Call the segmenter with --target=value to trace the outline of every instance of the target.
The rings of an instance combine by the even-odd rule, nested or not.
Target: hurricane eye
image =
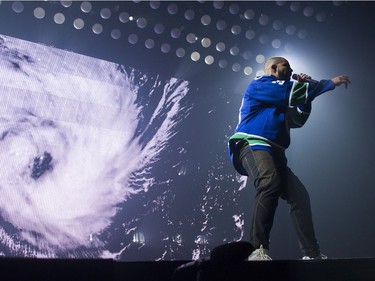
[[[36,180],[41,177],[44,173],[53,169],[52,161],[52,157],[50,153],[46,152],[44,152],[43,155],[35,157],[33,161],[31,175],[29,176],[35,180]]]

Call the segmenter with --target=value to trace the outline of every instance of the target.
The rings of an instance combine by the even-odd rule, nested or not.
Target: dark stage
[[[3,258],[0,262],[0,280],[5,281],[35,281],[87,281],[108,281],[112,280],[119,281],[179,281],[196,280],[233,281],[240,280],[253,281],[275,280],[308,281],[329,281],[333,280],[342,281],[375,281],[375,258],[339,259],[330,259],[322,261],[282,260],[249,262],[245,262],[227,267],[214,268],[211,264],[201,266],[201,270],[198,274],[198,267],[194,266],[178,271],[176,269],[189,261],[166,261],[144,262],[118,262],[107,259],[84,260],[80,259],[35,259],[13,258]]]

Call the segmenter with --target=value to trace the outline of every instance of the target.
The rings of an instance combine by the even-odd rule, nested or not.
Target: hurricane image
[[[117,257],[106,247],[112,237],[109,228],[113,227],[116,216],[120,211],[126,212],[121,205],[132,197],[152,189],[155,179],[152,170],[177,132],[176,126],[188,116],[190,107],[184,100],[189,91],[189,82],[174,78],[163,80],[157,75],[143,74],[133,68],[6,36],[0,36],[0,203],[0,254],[33,257]],[[122,223],[122,233],[128,233],[132,230],[130,224]]]

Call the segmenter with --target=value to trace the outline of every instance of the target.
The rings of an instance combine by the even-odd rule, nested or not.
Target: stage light
[[[241,65],[238,63],[234,63],[232,66],[232,70],[235,72],[239,72],[241,69]]]
[[[79,30],[83,28],[85,24],[83,20],[80,18],[78,18],[74,20],[73,25],[77,30]]]
[[[186,41],[189,43],[193,43],[197,42],[198,38],[194,33],[189,33],[186,37]]]
[[[173,28],[171,31],[171,37],[175,39],[179,38],[181,36],[181,32],[180,29],[176,28]]]
[[[155,10],[159,8],[160,6],[160,1],[152,0],[150,2],[150,7]]]
[[[126,12],[122,12],[121,14],[120,12],[119,18],[120,22],[125,23],[127,23],[129,20],[130,15]]]
[[[244,70],[245,75],[251,75],[253,73],[253,69],[249,66],[247,67],[245,67]]]
[[[222,31],[226,29],[226,22],[223,20],[218,20],[216,24],[216,26],[217,30],[218,30]]]
[[[236,46],[232,46],[234,47],[230,48],[230,54],[233,56],[237,56],[238,55],[240,51],[238,47]]]
[[[246,38],[250,40],[255,38],[255,34],[256,35],[254,30],[250,29],[246,31],[245,36]]]
[[[171,4],[169,4],[167,9],[169,14],[173,15],[177,14],[178,10],[178,8],[177,4],[173,3]]]
[[[285,30],[288,35],[294,35],[296,31],[296,27],[293,25],[288,25]]]
[[[214,59],[213,56],[209,55],[207,57],[206,55],[205,62],[207,65],[210,65],[214,63]]]
[[[141,17],[137,19],[136,22],[138,27],[142,29],[146,27],[148,23],[148,22],[145,18]]]
[[[72,5],[72,1],[60,1],[61,5],[66,8],[68,8]]]
[[[196,61],[198,61],[200,58],[200,53],[195,51],[195,53],[194,51],[191,55],[191,60]]]
[[[119,29],[115,29],[111,31],[111,37],[116,40],[119,39],[120,39],[121,35],[121,31]]]
[[[38,19],[43,19],[45,16],[45,10],[43,9],[44,8],[38,7],[34,9],[34,17]]]
[[[111,10],[108,8],[103,8],[102,10],[101,8],[100,15],[102,19],[109,19],[111,16]]]
[[[303,12],[304,16],[309,17],[313,16],[314,12],[314,9],[311,7],[305,7],[303,10]]]
[[[265,14],[261,14],[259,18],[259,23],[264,26],[267,25],[269,21],[269,17],[266,15]]]
[[[298,2],[292,2],[290,5],[290,9],[292,12],[296,12],[300,10],[301,4]]]
[[[221,59],[218,64],[220,68],[224,69],[225,68],[226,68],[228,64],[227,60],[223,59]]]
[[[216,9],[222,9],[224,6],[224,1],[219,1],[215,0],[214,2],[213,0],[213,7]]]
[[[161,46],[161,51],[164,53],[169,53],[171,49],[171,46],[167,43],[163,43]]]
[[[202,25],[206,26],[210,24],[211,22],[211,17],[208,15],[204,15],[201,17],[201,21]]]
[[[57,24],[63,24],[65,22],[65,18],[64,14],[60,13],[56,13],[54,17],[54,22]]]
[[[90,13],[92,9],[92,4],[89,2],[85,1],[84,3],[83,1],[80,7],[82,12],[86,13]]]
[[[137,43],[138,41],[138,36],[135,34],[130,34],[128,37],[128,42],[133,45]]]
[[[239,35],[241,32],[241,27],[238,25],[234,25],[233,27],[232,25],[231,32],[233,35]]]
[[[201,41],[201,45],[206,48],[210,47],[211,45],[211,40],[208,38],[203,38]]]
[[[101,24],[97,23],[93,25],[92,30],[94,34],[101,34],[103,31],[103,26]]]
[[[239,13],[240,8],[239,8],[238,4],[231,4],[229,7],[229,12],[233,15],[235,15]]]
[[[147,39],[145,42],[145,47],[148,49],[152,49],[155,45],[155,41],[152,39]]]
[[[272,42],[272,47],[276,49],[280,48],[281,46],[281,41],[278,39],[274,39]]]
[[[13,11],[17,13],[22,13],[24,9],[24,7],[23,3],[19,1],[15,1],[14,3],[13,1],[12,7]]]
[[[255,16],[255,12],[251,9],[247,9],[244,13],[244,15],[245,19],[250,20],[254,18]]]
[[[154,32],[157,34],[161,34],[163,33],[165,29],[164,25],[159,23],[160,24],[156,24],[154,28]]]
[[[194,10],[190,9],[189,9],[185,11],[184,15],[186,20],[190,20],[189,21],[194,19],[195,18],[195,14]]]
[[[225,43],[221,42],[220,42],[216,44],[216,49],[218,52],[222,52],[225,51],[226,45],[225,47]]]
[[[176,56],[180,58],[184,57],[186,52],[185,51],[183,48],[178,48],[176,51]]]
[[[258,54],[256,57],[256,62],[260,64],[264,63],[265,59],[265,56],[261,54]]]

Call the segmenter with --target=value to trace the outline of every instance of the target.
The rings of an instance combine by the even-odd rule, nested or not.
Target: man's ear
[[[273,65],[270,67],[276,71],[277,67],[276,65]]]

